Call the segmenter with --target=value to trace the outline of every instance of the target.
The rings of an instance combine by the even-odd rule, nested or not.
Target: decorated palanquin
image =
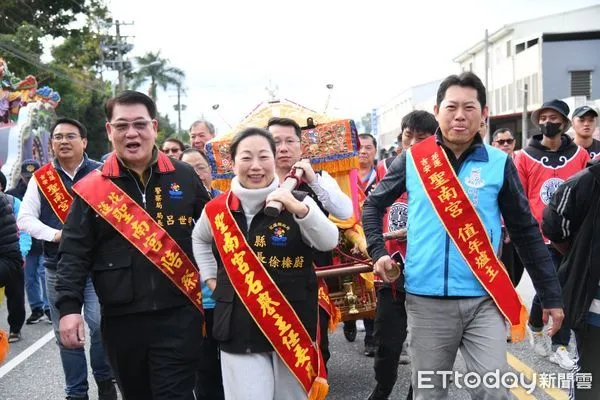
[[[317,268],[317,275],[326,281],[330,299],[340,311],[342,320],[349,320],[375,316],[375,296],[373,284],[372,269],[366,250],[366,241],[360,222],[361,215],[358,182],[358,136],[353,120],[332,120],[326,116],[287,100],[261,104],[252,112],[232,131],[209,142],[206,147],[213,172],[213,187],[222,190],[227,190],[233,175],[232,164],[229,154],[229,144],[236,133],[248,127],[266,127],[269,119],[273,117],[291,118],[302,126],[302,152],[304,158],[309,158],[314,169],[327,171],[336,180],[343,191],[353,200],[354,212],[350,219],[342,221],[330,216],[340,230],[340,244],[334,252],[334,265]]]
[[[50,155],[48,146],[50,134],[49,129],[56,119],[55,109],[61,103],[59,94],[46,86],[39,88],[35,77],[30,75],[21,80],[14,77],[9,71],[6,63],[0,56],[0,166],[8,181],[7,186],[12,187],[18,182],[21,163],[27,159],[34,159],[43,164],[49,161]]]

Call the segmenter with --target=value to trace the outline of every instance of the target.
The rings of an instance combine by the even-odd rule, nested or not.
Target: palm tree
[[[160,50],[155,53],[149,52],[142,56],[134,57],[138,65],[138,69],[133,75],[133,80],[132,84],[133,88],[137,88],[141,86],[150,79],[150,85],[148,90],[148,94],[155,102],[157,95],[157,87],[161,87],[164,91],[169,86],[180,86],[186,74],[179,68],[169,66],[169,60],[164,58],[160,57]]]

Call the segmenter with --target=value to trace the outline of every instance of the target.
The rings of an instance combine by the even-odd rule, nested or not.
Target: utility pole
[[[104,60],[104,64],[109,68],[118,72],[118,92],[125,90],[127,85],[125,73],[130,65],[129,61],[124,60],[124,55],[133,49],[133,45],[125,42],[128,36],[121,35],[121,26],[132,25],[134,23],[126,23],[118,21],[115,21],[116,34],[110,42],[113,43],[106,45],[105,41],[101,44],[101,48],[105,53],[113,56],[115,58],[109,58]]]
[[[185,104],[181,104],[181,93],[182,89],[181,87],[181,83],[177,83],[177,104],[173,106],[175,110],[176,110],[178,114],[177,137],[181,139],[182,135],[181,124],[181,112],[186,109],[186,105]]]
[[[528,122],[528,85],[529,84],[525,83],[523,89],[523,101],[522,124],[522,142],[521,144],[522,148],[525,148],[527,142]]]
[[[115,22],[116,26],[116,35],[117,57],[117,64],[116,64],[118,72],[119,86],[119,93],[125,90],[126,86],[125,82],[125,78],[123,70],[123,58],[121,42],[120,27],[120,23],[118,20]]]

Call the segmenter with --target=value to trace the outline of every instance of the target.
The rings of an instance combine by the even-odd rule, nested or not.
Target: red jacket
[[[532,213],[539,223],[542,219],[543,210],[550,201],[557,188],[568,178],[585,168],[590,158],[586,150],[576,145],[570,137],[563,134],[561,147],[556,151],[551,151],[541,144],[542,135],[537,135],[532,138],[526,148],[515,154],[515,162],[526,196],[529,200]],[[545,243],[550,244],[548,239],[544,237]]]

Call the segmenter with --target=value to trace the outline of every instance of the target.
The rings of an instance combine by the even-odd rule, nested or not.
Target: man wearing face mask
[[[532,137],[526,147],[515,155],[515,162],[526,196],[529,201],[533,216],[541,223],[544,208],[548,205],[553,194],[560,185],[571,176],[584,169],[590,157],[583,148],[576,145],[566,133],[570,125],[568,105],[563,101],[555,99],[544,103],[541,108],[532,113],[532,122],[539,127],[541,133]],[[557,364],[564,369],[570,370],[576,365],[567,350],[570,338],[570,327],[563,322],[562,328],[552,337],[552,347],[544,332],[542,320],[542,311],[539,299],[537,295],[533,299],[529,322],[529,341],[535,352],[540,356],[549,357],[550,361]],[[544,237],[545,242],[549,249],[556,268],[560,265],[561,255],[555,248],[550,245],[548,238]]]

